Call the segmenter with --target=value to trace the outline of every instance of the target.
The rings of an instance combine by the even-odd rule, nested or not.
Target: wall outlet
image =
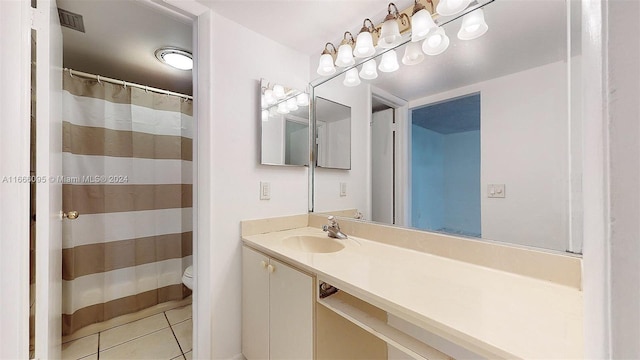
[[[343,197],[347,195],[347,184],[343,182],[341,182],[340,185],[340,196]]]
[[[270,198],[271,191],[270,188],[270,183],[268,182],[260,182],[260,200],[269,200]]]
[[[504,198],[506,197],[505,188],[505,184],[489,184],[487,190],[487,196],[490,198]]]

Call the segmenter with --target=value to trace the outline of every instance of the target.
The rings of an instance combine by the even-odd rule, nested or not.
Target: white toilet
[[[188,289],[193,290],[193,266],[190,266],[185,269],[182,279],[183,284],[188,288]]]

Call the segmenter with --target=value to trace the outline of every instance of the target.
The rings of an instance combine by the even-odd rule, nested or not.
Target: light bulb
[[[281,99],[285,97],[285,91],[283,86],[278,84],[275,84],[273,88],[273,95],[274,95],[276,99]]]
[[[439,27],[433,29],[427,36],[422,45],[422,49],[425,54],[432,56],[440,54],[444,52],[448,48],[450,41],[446,35],[444,29]]]
[[[322,76],[328,76],[334,74],[336,71],[335,67],[333,63],[333,58],[331,54],[325,53],[327,54],[322,54],[319,60],[319,65],[317,71],[318,74]]]
[[[297,95],[296,100],[298,106],[308,106],[309,104],[309,95],[306,93],[302,93]]]
[[[268,105],[271,105],[275,103],[276,101],[276,100],[273,94],[273,90],[269,89],[267,89],[264,94],[265,100]]]
[[[452,16],[458,14],[464,10],[468,7],[472,0],[440,0],[436,8],[436,10],[440,15],[445,16]]]
[[[267,109],[263,110],[262,111],[262,121],[264,122],[268,121],[269,117],[269,110],[265,110]]]
[[[358,71],[357,68],[352,68],[345,73],[345,78],[343,82],[344,85],[349,87],[353,87],[358,85],[362,82],[361,81],[358,75]]]
[[[375,54],[375,49],[373,45],[373,40],[371,34],[367,31],[362,31],[357,35],[356,45],[353,52],[354,56],[358,58],[365,58],[371,56]]]
[[[397,55],[395,50],[390,50],[383,54],[381,61],[378,67],[379,70],[383,72],[393,72],[399,69],[399,65],[397,59]]]
[[[261,108],[265,108],[267,104],[264,94],[262,95],[261,96]]]
[[[400,42],[401,38],[398,24],[396,19],[388,19],[383,23],[379,39],[378,44],[381,48],[391,48],[396,46]]]
[[[288,114],[289,112],[289,110],[287,106],[286,102],[280,102],[277,107],[277,112],[281,114]]]
[[[424,55],[421,49],[421,46],[419,42],[409,42],[406,46],[404,55],[402,59],[402,63],[406,65],[413,65],[418,64],[424,60]]]
[[[376,65],[375,59],[370,59],[364,63],[361,70],[359,74],[362,79],[372,80],[373,79],[377,78],[378,75]]]
[[[422,9],[417,12],[411,17],[411,41],[416,42],[424,39],[427,35],[431,29],[437,26],[433,20],[431,15],[426,9]]]
[[[337,57],[336,58],[335,65],[341,67],[345,67],[350,66],[355,64],[353,56],[353,50],[349,44],[342,44],[338,49]]]
[[[475,39],[485,34],[488,30],[488,26],[484,19],[484,13],[482,9],[478,9],[469,13],[463,16],[461,27],[457,35],[459,39],[464,40],[470,40]]]
[[[286,101],[286,103],[287,109],[290,111],[294,111],[298,110],[298,106],[295,98],[291,98]]]

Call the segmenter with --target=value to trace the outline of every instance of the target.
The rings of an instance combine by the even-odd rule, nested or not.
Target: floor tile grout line
[[[185,360],[186,358],[184,355],[184,351],[183,351],[181,346],[174,331],[173,326],[169,325],[171,326],[169,326],[179,348],[180,352]],[[164,315],[168,322],[170,323],[165,311]]]
[[[130,342],[155,333],[165,330],[171,326],[167,326],[148,333],[146,334],[137,336],[129,339],[121,343],[116,344],[99,351],[103,352],[125,344]]]

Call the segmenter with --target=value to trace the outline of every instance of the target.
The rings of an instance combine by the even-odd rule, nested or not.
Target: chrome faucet
[[[342,239],[347,239],[347,235],[341,232],[339,225],[337,221],[334,216],[330,215],[332,216],[328,216],[328,224],[322,227],[323,231],[328,232],[328,236],[333,238]]]

